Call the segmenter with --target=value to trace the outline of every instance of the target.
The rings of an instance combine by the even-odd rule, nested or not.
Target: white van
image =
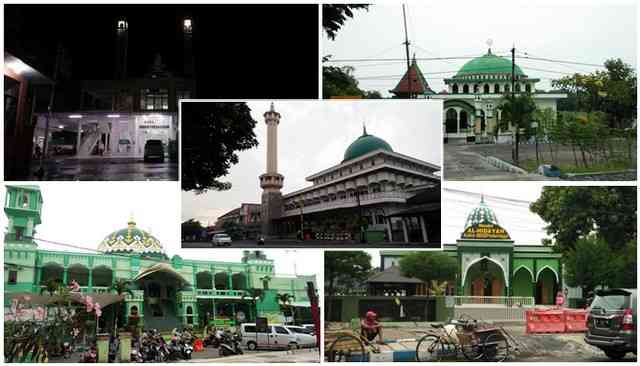
[[[288,330],[295,334],[297,342],[299,348],[312,348],[316,347],[316,339],[315,335],[312,335],[312,332],[303,326],[285,325]]]
[[[269,325],[267,327],[266,332],[258,332],[255,323],[245,323],[241,325],[240,330],[242,338],[242,346],[250,350],[254,350],[259,348],[264,349],[281,349],[298,348],[299,345],[295,334],[287,329],[285,326],[279,324]]]

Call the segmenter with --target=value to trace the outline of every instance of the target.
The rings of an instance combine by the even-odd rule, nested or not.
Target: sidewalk
[[[183,362],[198,363],[320,363],[320,354],[318,349],[300,349],[298,350],[284,351],[266,351],[247,353],[243,355],[223,357],[208,359],[194,359]]]

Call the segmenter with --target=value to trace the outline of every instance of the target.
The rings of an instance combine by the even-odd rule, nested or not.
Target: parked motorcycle
[[[86,352],[82,353],[81,357],[80,362],[85,363],[96,363],[97,361],[97,349],[95,345],[92,345]]]
[[[220,342],[219,355],[223,357],[233,355],[240,355],[244,353],[240,347],[242,337],[238,334],[232,333],[227,331],[223,333]]]

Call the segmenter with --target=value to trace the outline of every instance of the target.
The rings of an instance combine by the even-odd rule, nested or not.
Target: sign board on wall
[[[508,235],[507,231],[498,225],[494,224],[480,224],[468,227],[462,234],[462,239],[473,239],[496,240],[510,240],[509,233]]]

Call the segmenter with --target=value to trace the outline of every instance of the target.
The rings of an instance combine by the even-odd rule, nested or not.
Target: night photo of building
[[[250,97],[317,97],[317,18],[317,6],[256,6],[96,5],[52,5],[46,6],[10,5],[5,8],[5,151],[5,176],[7,180],[178,180],[178,103],[179,99]],[[273,38],[283,40],[293,28],[298,35],[308,33],[310,42],[291,48],[284,42],[272,43]],[[277,76],[286,72],[298,75],[296,81],[284,82]],[[255,84],[248,88],[244,77],[251,78]],[[278,54],[278,59],[257,56]],[[77,34],[91,34],[90,41]]]

